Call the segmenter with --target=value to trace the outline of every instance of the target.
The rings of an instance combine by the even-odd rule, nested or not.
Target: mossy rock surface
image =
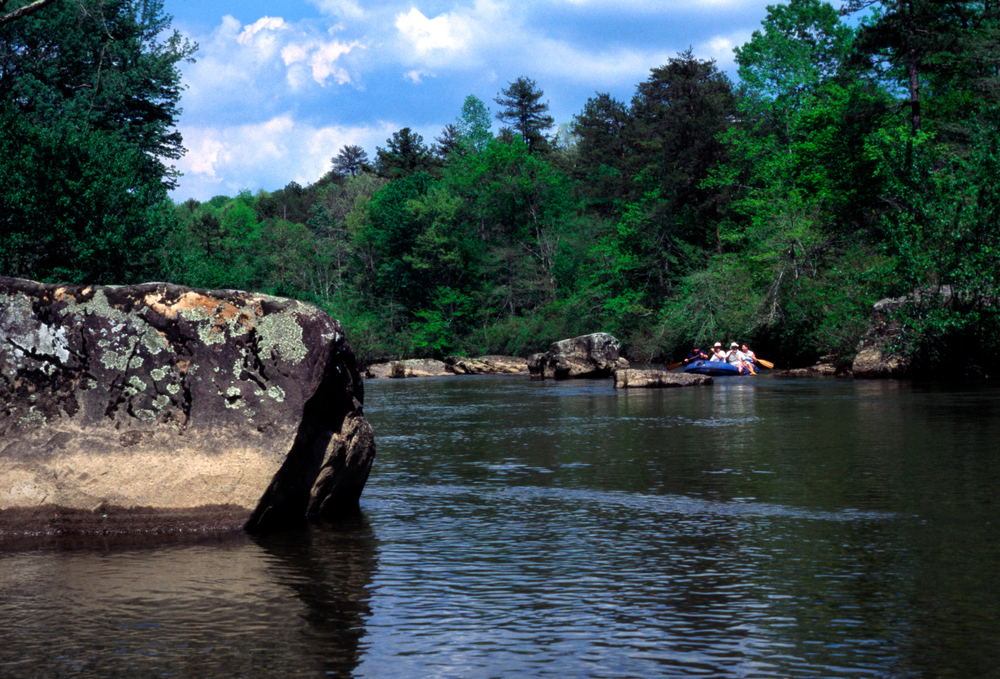
[[[100,521],[141,507],[163,516],[160,529],[170,530],[170,513],[184,512],[189,526],[193,508],[203,508],[206,517],[226,515],[225,528],[239,522],[253,530],[266,530],[297,524],[310,515],[332,515],[356,507],[374,456],[374,440],[362,413],[363,385],[340,323],[313,306],[292,300],[236,291],[198,290],[162,283],[127,286],[62,286],[0,277],[0,505],[1,513],[16,510],[22,528],[33,511],[42,530],[62,530],[51,516],[102,508]],[[6,529],[0,513],[0,534]]]

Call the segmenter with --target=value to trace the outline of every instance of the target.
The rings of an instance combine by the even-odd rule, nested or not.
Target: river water
[[[192,544],[55,546],[0,553],[0,676],[173,676],[504,677],[1000,677],[1000,445],[1000,389],[982,387],[768,377],[721,379],[709,388],[615,391],[610,381],[532,382],[524,378],[461,377],[367,382],[366,415],[376,431],[378,455],[357,518],[288,535],[254,538],[242,535]]]

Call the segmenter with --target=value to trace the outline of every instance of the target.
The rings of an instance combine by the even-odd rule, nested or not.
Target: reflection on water
[[[0,556],[0,610],[4,624],[0,636],[0,676],[254,676],[302,671],[349,678],[358,662],[360,640],[369,611],[367,601],[374,567],[374,539],[367,521],[360,517],[341,526],[270,538],[240,536],[194,545],[154,548],[62,551],[49,549]]]
[[[378,458],[357,518],[288,535],[142,549],[57,550],[0,554],[0,676],[305,676],[860,677],[1000,676],[1000,598],[995,571],[1000,555],[996,532],[1000,460],[992,452],[1000,430],[999,390],[831,380],[723,379],[709,389],[615,392],[609,382],[539,383],[515,378],[463,378],[370,382],[365,409],[379,442]]]

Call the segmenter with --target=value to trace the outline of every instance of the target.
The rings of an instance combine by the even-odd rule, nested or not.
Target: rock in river
[[[159,283],[123,287],[51,285],[0,277],[0,534],[31,533],[225,530],[242,526],[254,532],[300,524],[309,516],[330,517],[356,508],[376,451],[372,432],[362,413],[363,384],[340,324],[315,307],[291,300],[236,291],[206,291]]]
[[[552,343],[548,352],[534,355],[528,361],[529,370],[533,378],[556,379],[581,378],[603,378],[611,376],[618,370],[628,369],[629,365],[628,361],[620,357],[620,342],[609,333],[595,333]]]
[[[453,374],[442,361],[431,359],[407,359],[370,365],[365,372],[368,379],[429,377],[449,376]]]
[[[681,371],[671,372],[663,370],[650,370],[628,369],[618,371],[615,375],[615,388],[666,388],[707,385],[713,384],[713,378],[705,375],[688,374]]]
[[[509,356],[488,355],[472,358],[457,356],[450,356],[445,359],[445,363],[450,371],[456,374],[487,375],[522,375],[528,373],[528,363],[527,359]]]

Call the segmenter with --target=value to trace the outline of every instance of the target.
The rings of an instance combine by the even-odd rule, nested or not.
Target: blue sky
[[[522,75],[533,78],[544,92],[557,123],[569,122],[595,92],[608,92],[626,103],[651,70],[691,46],[697,58],[712,59],[735,80],[732,49],[746,42],[776,0],[506,0],[287,0],[227,2],[165,0],[165,10],[174,17],[173,27],[200,45],[195,64],[183,64],[185,89],[179,126],[188,152],[176,165],[184,174],[173,196],[178,202],[192,196],[202,201],[219,194],[233,195],[241,189],[273,191],[293,181],[309,185],[329,170],[332,158],[343,145],[360,144],[371,155],[398,128],[412,127],[430,144],[458,116],[465,97],[473,93],[497,113],[494,99],[501,88]]]

